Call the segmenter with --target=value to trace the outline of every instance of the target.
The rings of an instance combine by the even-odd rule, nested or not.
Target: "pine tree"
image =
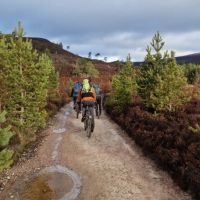
[[[122,110],[128,105],[132,103],[133,99],[133,95],[136,94],[136,88],[137,88],[136,84],[135,71],[132,64],[130,55],[128,55],[126,63],[118,74],[113,77],[112,84],[112,91],[113,93],[111,98],[114,98],[114,103],[118,108],[118,110]]]
[[[187,82],[190,84],[200,84],[200,65],[194,64],[188,63],[190,64],[185,64],[180,67],[183,67],[185,75],[187,78]]]
[[[5,83],[6,78],[5,73],[5,69],[6,61],[7,61],[9,56],[8,55],[8,45],[6,44],[6,40],[4,36],[3,35],[0,39],[0,95],[1,93],[0,98],[0,114],[2,110],[4,105],[7,100],[7,95]]]
[[[87,61],[86,59],[78,59],[76,63],[75,70],[74,68],[73,75],[78,76],[83,76],[83,77],[87,76],[91,76],[93,78],[97,78],[99,76],[99,72],[91,61]]]
[[[8,96],[7,100],[4,106],[7,108],[9,121],[15,126],[19,128],[21,141],[26,143],[32,138],[33,138],[36,131],[40,128],[45,126],[47,113],[44,109],[47,99],[48,94],[48,90],[50,90],[50,82],[49,78],[54,69],[53,68],[52,62],[46,54],[42,54],[41,56],[33,49],[31,41],[27,39],[24,42],[23,37],[24,33],[23,29],[19,23],[17,27],[13,33],[11,38],[7,39],[7,43],[9,52],[7,58],[4,62],[4,67],[5,85]]]
[[[89,62],[86,63],[83,68],[82,74],[83,76],[87,75],[93,78],[97,78],[99,76],[99,72],[95,67],[93,63],[89,61]]]
[[[182,68],[176,64],[175,56],[174,52],[168,53],[166,51],[162,57],[161,50],[164,45],[164,43],[158,31],[153,38],[151,44],[156,54],[152,55],[150,46],[146,48],[147,52],[144,63],[141,68],[141,72],[140,76],[138,80],[138,92],[142,99],[144,104],[149,108],[153,108],[157,112],[165,110],[171,111],[176,108],[183,104],[188,99],[184,97],[183,90],[186,85],[186,79]]]
[[[6,113],[4,110],[1,114],[0,112],[0,170],[1,172],[4,168],[8,168],[13,162],[12,160],[13,152],[14,151],[10,150],[7,148],[6,147],[8,144],[11,138],[14,134],[10,131],[11,127],[12,126],[5,127],[7,128],[2,128],[1,125],[6,121],[5,117]]]

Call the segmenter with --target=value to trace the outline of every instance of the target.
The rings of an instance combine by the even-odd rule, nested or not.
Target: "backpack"
[[[73,92],[73,96],[78,96],[78,94],[80,87],[80,83],[78,82],[77,81],[74,85],[73,90],[74,88]]]
[[[94,87],[96,94],[96,96],[100,96],[101,94],[100,95],[101,90],[98,84],[95,84]]]
[[[87,93],[91,91],[91,87],[89,82],[88,79],[84,79],[83,81],[82,88],[82,93]]]

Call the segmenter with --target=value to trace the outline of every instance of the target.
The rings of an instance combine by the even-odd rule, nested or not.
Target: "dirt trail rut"
[[[177,187],[166,173],[158,169],[153,162],[144,156],[140,149],[125,135],[121,129],[104,114],[99,119],[95,119],[95,130],[90,139],[87,138],[80,119],[75,119],[75,113],[72,108],[72,103],[62,108],[60,112],[55,117],[50,126],[46,132],[48,135],[38,149],[37,155],[24,163],[20,163],[12,168],[8,173],[13,174],[13,178],[5,189],[0,195],[0,199],[10,199],[15,190],[16,191],[20,181],[46,167],[57,165],[73,170],[80,179],[81,184],[80,193],[75,199],[80,200],[190,200],[191,198],[188,194],[183,192]]]

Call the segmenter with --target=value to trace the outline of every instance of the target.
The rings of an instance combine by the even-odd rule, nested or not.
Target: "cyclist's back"
[[[96,102],[96,93],[94,89],[91,84],[90,84],[88,79],[84,79],[83,82],[82,86],[79,91],[77,101],[78,102],[82,101],[83,103],[83,101]]]
[[[96,101],[96,93],[94,89],[90,83],[88,79],[84,79],[83,82],[82,86],[79,91],[77,99],[77,101],[79,104],[79,106],[81,101],[84,109],[87,106],[92,107],[92,114],[94,118],[93,112],[93,108]],[[83,115],[82,120],[83,122],[85,117],[85,113],[83,110]]]

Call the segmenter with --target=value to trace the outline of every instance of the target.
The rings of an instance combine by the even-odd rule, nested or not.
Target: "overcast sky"
[[[125,59],[128,53],[130,53],[133,61],[142,61],[146,53],[145,51],[146,47],[150,42],[155,32],[159,30],[165,42],[165,49],[176,51],[176,56],[200,52],[200,0],[169,0],[165,1],[159,0],[6,0],[2,0],[0,6],[0,31],[4,33],[11,33],[18,21],[21,21],[27,36],[38,37],[42,37],[54,42],[62,42],[65,49],[69,44],[71,52],[83,56],[88,56],[88,52],[92,52],[93,58],[96,53],[100,53],[102,58],[107,57],[109,61],[117,59]]]

